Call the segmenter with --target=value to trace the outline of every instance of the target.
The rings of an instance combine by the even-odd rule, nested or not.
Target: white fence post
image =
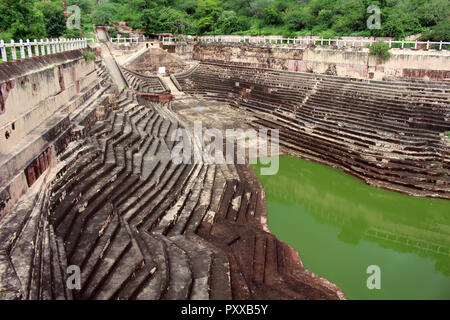
[[[20,52],[20,57],[21,59],[25,59],[26,55],[25,57],[25,53],[23,41],[21,38],[19,41],[20,48],[19,46]]]
[[[11,40],[12,47],[11,48],[12,60],[17,60],[16,50],[14,40]]]
[[[34,48],[35,53],[34,51],[35,56],[39,56],[39,44],[38,46],[37,41],[35,38],[33,42]]]
[[[45,41],[46,45],[46,50],[47,54],[51,54],[50,42],[48,38],[46,38],[46,43]]]
[[[0,40],[0,44],[1,58],[3,61],[7,61],[7,57],[5,45],[3,40]]]
[[[31,48],[30,40],[28,39],[27,38],[26,42],[28,57],[32,57],[33,56]]]
[[[46,54],[45,50],[44,43],[43,39],[40,39],[41,54],[41,55],[45,55]]]

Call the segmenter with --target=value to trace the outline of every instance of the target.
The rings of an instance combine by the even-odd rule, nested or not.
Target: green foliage
[[[449,18],[442,21],[438,24],[430,31],[425,32],[422,36],[421,39],[427,41],[427,40],[434,41],[441,41],[449,42],[450,40],[450,18]]]
[[[37,9],[35,0],[0,0],[0,31],[4,32],[7,31],[10,36],[15,39],[40,38],[45,36],[46,32],[44,22],[44,16],[42,12]]]
[[[377,41],[371,45],[370,48],[370,55],[376,56],[378,62],[384,62],[388,60],[391,54],[389,51],[389,44],[386,43],[382,41]]]
[[[273,5],[266,7],[264,10],[264,23],[267,25],[274,25],[281,24],[282,22],[282,15],[274,5]]]
[[[37,2],[37,8],[43,13],[44,17],[44,21],[46,32],[48,37],[59,37],[65,32],[66,28],[66,18],[64,14],[63,10],[59,2]]]
[[[115,3],[109,2],[105,2],[100,5],[97,9],[94,14],[94,22],[97,24],[107,24],[114,21],[118,10],[118,5]]]
[[[291,8],[286,11],[285,16],[285,22],[289,31],[296,31],[307,28],[311,28],[313,23],[313,16],[305,10],[300,8]]]
[[[81,31],[77,29],[66,29],[62,35],[63,37],[68,38],[77,38],[82,37]]]
[[[86,61],[86,62],[90,62],[95,60],[95,55],[94,53],[90,51],[84,50],[82,53]]]
[[[117,38],[118,35],[118,31],[117,27],[113,26],[111,27],[110,27],[108,31],[110,38]]]
[[[194,16],[198,18],[197,23],[198,32],[203,33],[209,32],[215,30],[215,24],[221,15],[223,9],[221,8],[219,0],[199,0]]]
[[[62,0],[53,0],[46,2],[39,0],[0,0],[0,36],[5,40],[13,38],[18,39],[66,36],[84,36],[92,32],[92,24],[110,24],[116,21],[125,21],[129,26],[143,30],[146,34],[164,32],[196,34],[288,35],[292,37],[296,35],[321,35],[328,38],[347,35],[356,36],[390,36],[400,39],[411,34],[422,32],[425,40],[449,40],[449,32],[450,7],[447,0],[112,0],[100,2],[96,0],[67,0],[67,6],[76,5],[81,9],[81,30],[67,30],[65,26],[65,18],[61,8]],[[366,12],[367,7],[374,4],[381,8],[381,29],[368,29],[366,23],[371,13]]]

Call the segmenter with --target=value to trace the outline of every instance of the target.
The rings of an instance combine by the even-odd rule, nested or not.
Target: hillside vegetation
[[[65,36],[70,37],[89,35],[92,31],[92,24],[106,24],[115,21],[126,21],[130,26],[140,29],[147,34],[161,32],[195,34],[285,35],[283,36],[317,35],[329,38],[346,35],[355,36],[389,36],[401,39],[408,35],[423,32],[423,39],[450,41],[450,8],[448,0],[382,0],[378,1],[362,0],[182,0],[114,0],[104,1],[99,5],[97,0],[67,0],[68,6],[77,5],[81,10],[81,30],[66,29],[61,0],[46,2],[35,0],[0,0],[0,38],[6,40],[13,38],[35,38]],[[367,13],[367,9],[371,4],[381,7],[381,28],[369,30],[365,22],[373,12]]]

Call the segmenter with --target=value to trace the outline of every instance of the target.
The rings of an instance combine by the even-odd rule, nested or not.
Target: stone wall
[[[178,56],[184,60],[189,61],[193,60],[194,50],[194,44],[188,43],[183,43],[181,44],[177,44],[175,48],[175,52]]]
[[[369,55],[369,48],[335,48],[327,46],[302,47],[291,45],[227,43],[196,43],[193,47],[193,59],[201,61],[210,61],[241,64],[255,67],[304,72],[335,75],[339,76],[381,80],[385,78],[418,78],[436,80],[450,79],[450,55],[449,51],[400,49],[391,49],[391,58],[385,62],[380,62],[374,57]],[[185,44],[177,45],[177,50],[187,55],[190,48]]]
[[[162,49],[154,47],[151,47],[144,53],[137,57],[132,61],[127,63],[127,68],[135,72],[148,75],[153,75],[158,74],[159,67],[166,67],[166,74],[171,74],[180,72],[186,68],[185,62],[176,55],[174,55]]]
[[[0,154],[8,153],[12,147],[39,125],[55,113],[61,107],[66,104],[76,95],[84,90],[97,80],[94,63],[86,63],[81,51],[72,51],[48,56],[31,58],[23,61],[0,63],[0,102],[1,106],[0,123]]]
[[[46,56],[36,57],[23,60],[0,63],[0,218],[7,213],[27,190],[56,160],[56,156],[70,139],[71,129],[70,113],[77,110],[98,90],[100,86],[94,62],[86,62],[80,49]]]

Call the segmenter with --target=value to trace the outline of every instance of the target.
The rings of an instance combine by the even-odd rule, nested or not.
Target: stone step
[[[96,267],[88,277],[86,282],[83,285],[79,293],[81,298],[90,300],[95,298],[101,288],[107,280],[109,276],[113,273],[118,264],[120,264],[122,259],[127,255],[132,246],[131,240],[125,228],[119,224],[118,231],[111,239],[111,241],[107,249],[97,262]],[[136,266],[132,266],[133,270]]]
[[[145,259],[137,243],[133,239],[129,231],[128,234],[131,240],[131,245],[127,252],[122,255],[120,260],[115,262],[113,267],[114,272],[107,273],[106,278],[102,282],[102,286],[96,290],[95,299],[104,300],[115,298],[117,292],[124,288],[124,287],[131,278],[145,266]],[[127,229],[122,220],[121,224]]]
[[[88,176],[81,180],[80,177],[73,178],[73,185],[74,185],[73,189],[67,191],[67,193],[61,203],[60,203],[54,208],[52,213],[51,220],[57,232],[60,225],[64,220],[70,220],[71,215],[68,214],[74,206],[79,205],[78,203],[85,191],[97,180],[108,174],[109,171],[115,167],[113,164],[109,164],[96,171],[92,170],[93,172]],[[99,168],[101,166],[95,166],[95,168]]]
[[[140,267],[132,275],[120,289],[116,291],[112,298],[112,299],[121,300],[128,299],[126,300],[134,299],[145,290],[148,284],[156,272],[157,267],[152,257],[152,253],[147,246],[145,242],[141,237],[139,231],[134,228],[129,227],[129,232],[133,240],[139,248],[142,253],[144,261]]]
[[[142,172],[143,162],[143,156],[145,155],[149,148],[154,138],[149,136],[145,136],[142,140],[142,144],[140,147],[138,152],[134,154],[133,161],[134,166],[133,174],[140,176]]]
[[[199,203],[200,197],[204,187],[207,168],[204,166],[197,177],[196,176],[195,184],[189,192],[191,193],[189,197],[187,202],[178,215],[168,228],[163,232],[168,236],[174,236],[184,234],[186,230],[187,224],[192,218],[195,209]],[[183,192],[187,192],[186,188]],[[161,223],[159,227],[162,227]],[[199,223],[200,221],[196,222]]]
[[[42,211],[45,205],[46,193],[46,189],[42,188],[38,197],[39,197],[23,228],[18,236],[10,252],[10,260],[14,267],[16,273],[22,285],[22,297],[28,300],[31,296],[36,297],[36,290],[39,290],[39,287],[32,286],[33,284],[32,280],[36,278],[40,264],[38,266],[38,260],[40,263],[40,253],[39,249],[42,239],[40,236]],[[33,294],[30,293],[33,289]]]
[[[57,237],[53,229],[53,227],[50,223],[49,228],[50,237],[51,259],[52,259],[51,264],[52,272],[51,270],[52,278],[51,282],[52,296],[52,300],[65,300],[70,298],[66,294],[66,279],[65,275],[67,270],[62,269],[63,263],[60,259],[61,255],[60,250],[57,243]]]
[[[187,253],[164,236],[160,236],[166,246],[169,273],[167,284],[162,296],[162,300],[187,300],[190,295],[193,281],[191,268],[189,258]]]
[[[167,209],[171,209],[172,205],[183,197],[182,194],[180,198],[181,190],[184,192],[191,175],[197,176],[199,170],[191,165],[181,165],[178,167],[182,170],[177,170],[176,175],[172,174],[169,180],[158,186],[154,193],[151,194],[147,201],[143,203],[143,208],[137,214],[133,214],[132,218],[130,222],[135,223],[137,227],[147,230],[157,227],[160,221],[164,216]]]
[[[95,246],[85,258],[81,266],[81,290],[77,290],[73,292],[75,299],[86,299],[88,295],[86,293],[89,287],[90,293],[98,283],[98,279],[102,276],[97,274],[97,270],[100,269],[105,257],[113,245],[111,245],[120,230],[120,223],[117,215],[113,214],[108,220],[107,224],[104,225]],[[96,277],[97,281],[94,286],[94,287],[90,286],[91,279]],[[105,270],[100,270],[100,273],[105,272]]]
[[[110,194],[119,190],[122,184],[129,176],[129,174],[123,173],[117,179],[112,182],[107,184],[105,190],[97,190],[98,196],[97,194],[95,198],[91,198],[89,201],[88,207],[75,218],[77,219],[73,221],[69,231],[65,237],[66,243],[66,250],[70,258],[75,248],[77,247],[80,236],[84,230],[89,224],[88,222],[91,218],[99,210],[106,204],[109,197],[110,199]]]
[[[184,251],[188,256],[192,274],[192,285],[189,298],[193,300],[208,300],[210,296],[209,293],[210,290],[209,285],[209,279],[212,260],[212,252],[208,248],[200,246],[199,244],[189,240],[184,236],[175,236],[168,239]]]
[[[134,197],[138,198],[150,190],[156,185],[156,181],[160,176],[156,173],[164,170],[168,164],[167,160],[163,165],[160,161],[156,161],[150,169],[149,167],[150,172],[148,176],[136,179],[137,180],[135,183],[127,184],[126,183],[121,194],[115,194],[111,199],[115,204],[116,207],[122,207],[130,198]],[[129,179],[130,183],[133,180]]]
[[[150,280],[139,292],[135,297],[139,300],[157,300],[161,299],[163,292],[166,290],[170,280],[169,275],[170,271],[168,261],[168,254],[165,242],[160,239],[159,236],[153,236],[145,231],[141,231],[140,236],[146,245],[156,266],[156,271]]]
[[[151,185],[148,185],[150,191],[143,191],[139,194],[135,196],[131,197],[118,209],[120,213],[124,216],[124,219],[130,223],[133,220],[138,216],[146,217],[146,213],[142,211],[147,208],[149,203],[158,196],[163,197],[166,195],[161,193],[166,185],[170,185],[174,183],[172,180],[180,174],[186,168],[182,166],[171,166],[168,170],[164,171],[164,176],[156,178],[155,183]]]

